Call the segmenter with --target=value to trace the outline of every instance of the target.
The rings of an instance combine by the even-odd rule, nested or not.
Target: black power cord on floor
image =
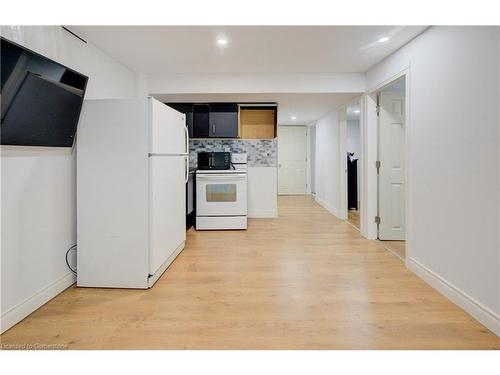
[[[73,269],[70,265],[68,259],[68,255],[71,250],[77,250],[77,245],[75,244],[67,250],[65,258],[66,259],[66,263],[69,269],[75,274],[77,274],[77,269]]]

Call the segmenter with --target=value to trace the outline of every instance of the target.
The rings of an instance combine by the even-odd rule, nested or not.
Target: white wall
[[[433,27],[367,72],[367,87],[375,87],[406,68],[410,68],[409,96],[410,112],[408,155],[408,266],[495,332],[500,335],[499,211],[490,207],[499,207],[499,86],[499,30],[492,27]]]
[[[15,147],[1,146],[1,203],[2,223],[1,254],[1,326],[2,332],[20,320],[74,282],[74,277],[65,264],[65,251],[76,242],[76,179],[75,150],[63,148]],[[12,27],[2,26],[1,31],[3,36],[89,76],[86,99],[134,96],[138,89],[135,73],[92,45],[83,43],[57,26],[28,26]]]
[[[359,120],[347,120],[347,152],[354,152],[354,158],[359,159],[361,150],[360,139],[360,135]]]
[[[497,259],[498,267],[496,270],[500,270],[500,151],[499,151],[497,146],[497,208],[498,206],[497,215]],[[498,95],[498,107],[500,110],[500,63],[498,63],[498,68],[497,72],[498,78],[498,87],[497,91]],[[497,113],[497,120],[498,124],[497,131],[497,144],[500,145],[500,113]],[[497,44],[498,52],[498,62],[500,62],[500,28],[498,28],[498,46]],[[499,288],[500,290],[500,271],[499,271],[497,277]],[[498,304],[498,309],[500,310],[500,300]],[[496,314],[500,314],[499,310]]]
[[[340,167],[339,152],[339,129],[337,117],[337,111],[332,111],[316,122],[316,148],[315,163],[316,167],[315,172],[316,201],[333,214],[338,216],[340,207],[339,165]]]

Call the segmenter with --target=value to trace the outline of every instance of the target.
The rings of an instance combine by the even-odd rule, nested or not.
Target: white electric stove
[[[241,153],[233,153],[231,156],[231,168],[223,170],[196,170],[196,230],[230,230],[247,229],[247,154]]]

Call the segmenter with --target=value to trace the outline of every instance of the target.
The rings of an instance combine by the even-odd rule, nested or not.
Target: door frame
[[[309,195],[315,196],[315,191],[313,191],[313,183],[314,185],[314,190],[316,190],[316,167],[315,163],[316,149],[316,122],[306,125],[307,129],[307,161],[306,165],[307,171],[307,186],[306,193]],[[313,130],[314,127],[314,143],[311,137]],[[312,156],[314,152],[314,157]],[[313,173],[313,169],[314,171],[314,176]]]
[[[348,216],[347,211],[347,163],[346,159],[347,145],[347,108],[348,104],[340,106],[337,110],[338,131],[339,147],[339,152],[338,156],[339,164],[339,192],[340,200],[339,204],[338,217],[343,220],[347,220]]]
[[[359,132],[361,149],[360,154],[360,159],[364,160],[363,147],[363,131],[362,133],[363,113],[362,104],[363,100],[363,96],[359,96],[348,103],[337,108],[337,117],[339,133],[339,190],[340,194],[339,211],[339,218],[346,221],[348,218],[348,213],[347,202],[348,198],[347,175],[347,116],[347,107],[357,104],[360,106]],[[361,216],[361,208],[364,204],[360,196],[358,197],[359,205],[358,210]],[[356,183],[362,184],[364,180],[363,173],[359,173],[360,180]],[[363,192],[364,186],[361,185]],[[361,166],[358,162],[358,168]]]
[[[305,182],[306,186],[303,194],[289,194],[292,195],[308,195],[309,183],[308,176],[309,178],[309,144],[308,146],[309,138],[309,130],[307,125],[302,125],[298,124],[296,125],[278,125],[277,128],[277,167],[277,192],[278,196],[281,195],[290,195],[288,194],[280,194],[279,189],[279,150],[279,144],[280,128],[299,127],[305,129],[306,133],[306,161],[305,165],[306,171],[305,170],[306,175]]]
[[[407,67],[395,75],[366,91],[361,100],[361,114],[360,125],[361,131],[362,187],[360,214],[360,231],[363,236],[369,239],[378,239],[378,227],[375,222],[375,218],[378,214],[378,178],[375,164],[378,159],[378,117],[376,113],[377,107],[377,95],[379,91],[399,79],[405,77],[405,181],[406,185],[405,190],[405,210],[406,240],[405,263],[407,263],[411,253],[411,220],[413,209],[410,198],[411,194],[411,177],[413,168],[410,145],[411,135],[410,106],[411,100],[411,79],[410,67]]]

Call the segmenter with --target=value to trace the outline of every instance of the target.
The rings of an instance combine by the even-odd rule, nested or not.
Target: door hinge
[[[379,216],[375,216],[375,222],[376,224],[380,224],[380,220],[381,221]]]
[[[379,174],[381,163],[380,161],[376,161],[375,164],[375,166],[377,170],[377,174]]]

